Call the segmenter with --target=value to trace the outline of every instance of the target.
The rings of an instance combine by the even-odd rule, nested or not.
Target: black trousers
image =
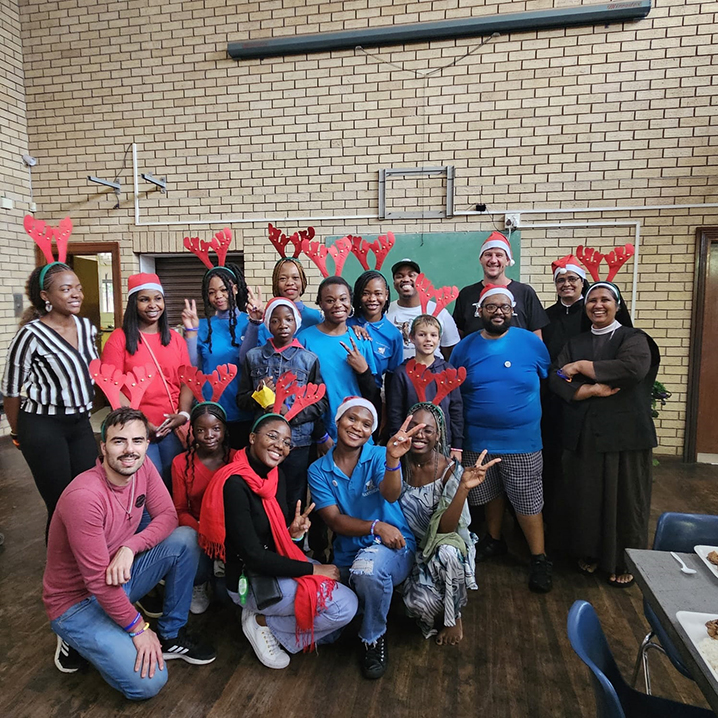
[[[307,472],[309,464],[309,460],[310,446],[293,448],[281,465],[286,481],[286,493],[287,503],[293,515],[297,500],[301,501],[303,509],[307,506],[307,489],[308,479]]]
[[[30,469],[39,492],[47,507],[48,514],[47,529],[57,503],[66,486],[79,474],[93,467],[98,457],[98,451],[88,414],[50,416],[31,414],[21,410],[19,414],[17,432],[21,450]]]

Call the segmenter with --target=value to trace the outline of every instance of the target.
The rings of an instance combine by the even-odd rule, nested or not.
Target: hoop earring
[[[45,304],[45,309],[46,313],[50,313],[51,312],[53,308],[52,304],[48,301],[46,301]]]
[[[355,309],[354,306],[352,306],[351,311],[348,316],[350,318],[354,317],[355,313]]]

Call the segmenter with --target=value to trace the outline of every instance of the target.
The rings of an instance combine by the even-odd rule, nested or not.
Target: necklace
[[[132,476],[131,483],[131,492],[129,502],[127,508],[122,504],[112,487],[111,482],[105,477],[110,493],[126,515],[128,521],[131,517],[131,512],[134,504],[135,486],[135,475]]]
[[[434,459],[434,466],[433,477],[431,481],[426,483],[432,483],[437,479],[439,455],[438,451],[434,448],[432,452]],[[412,462],[410,458],[407,462],[407,483],[413,487],[412,478]],[[428,460],[422,464],[418,462],[414,464],[416,468],[420,469],[428,464]]]

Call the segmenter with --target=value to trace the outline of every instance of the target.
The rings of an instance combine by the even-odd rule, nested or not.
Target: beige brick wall
[[[0,196],[12,200],[15,206],[12,210],[0,209],[0,259],[2,292],[0,292],[0,356],[4,357],[9,342],[16,330],[18,321],[13,312],[13,293],[24,293],[25,280],[33,265],[32,249],[22,227],[22,217],[28,208],[29,198],[28,172],[22,161],[22,155],[28,153],[28,143],[23,65],[23,51],[21,38],[19,5],[16,0],[0,0]]]
[[[237,62],[226,58],[227,41],[570,6],[566,0],[501,3],[443,0],[414,2],[285,0],[227,3],[219,0],[122,2],[22,0],[28,131],[41,163],[35,176],[40,216],[55,220],[70,212],[77,227],[75,237],[122,241],[124,274],[137,270],[136,252],[179,252],[184,233],[207,234],[234,219],[271,217],[288,230],[307,223],[281,221],[281,217],[376,215],[378,171],[380,167],[455,165],[457,211],[485,201],[490,209],[716,203],[716,5],[678,0],[660,3],[644,21],[622,25],[522,33],[496,38],[466,57],[479,43],[474,39],[359,51]],[[639,325],[654,334],[665,355],[662,377],[675,394],[660,421],[661,452],[678,453],[682,447],[695,228],[718,223],[716,210],[703,209],[523,216],[523,222],[640,220],[641,241]],[[631,227],[523,229],[522,274],[550,301],[547,263],[581,243],[594,243],[604,250],[630,239]],[[318,234],[490,230],[488,216],[438,221],[327,220],[314,222]],[[245,253],[248,278],[266,287],[275,256],[265,241],[265,223],[232,224]],[[169,193],[163,196],[141,181],[141,222],[178,223],[174,226],[134,227],[131,158],[126,149],[133,140],[138,146],[140,170],[168,177]],[[434,208],[439,200],[433,183],[421,182],[396,188],[391,204]],[[88,173],[123,183],[120,210],[112,209],[116,197],[86,183]],[[428,77],[415,74],[453,64]],[[670,276],[674,292],[669,298],[664,280]]]

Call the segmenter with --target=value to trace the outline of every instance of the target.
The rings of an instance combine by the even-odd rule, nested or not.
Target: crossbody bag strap
[[[168,396],[169,404],[171,410],[174,410],[173,402],[171,393],[166,378],[162,369],[155,355],[148,342],[143,340],[143,344],[147,349],[158,371],[158,373],[161,378],[166,391]]]

